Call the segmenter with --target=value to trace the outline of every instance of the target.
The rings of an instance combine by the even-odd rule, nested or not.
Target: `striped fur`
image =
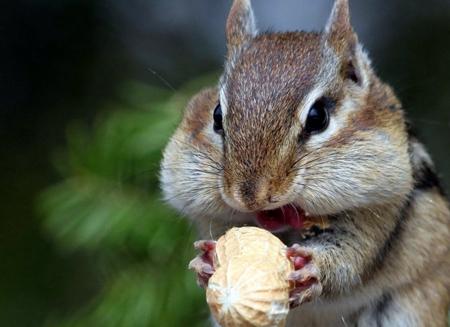
[[[236,0],[227,23],[228,55],[224,73],[217,87],[201,91],[188,105],[182,122],[165,150],[161,173],[161,183],[167,202],[195,221],[202,239],[216,239],[230,227],[254,224],[254,210],[269,210],[293,202],[311,215],[328,216],[331,226],[302,239],[292,230],[279,235],[287,244],[300,243],[314,252],[315,263],[319,269],[323,293],[319,298],[296,309],[290,314],[288,326],[445,326],[449,303],[450,279],[450,216],[448,205],[431,159],[425,148],[410,131],[401,104],[390,87],[379,80],[372,69],[370,62],[350,24],[347,0],[337,0],[327,27],[322,34],[301,32],[256,34],[250,1]],[[335,102],[329,128],[324,133],[307,136],[302,132],[309,107],[324,94]],[[220,100],[224,115],[224,138],[213,132],[212,112]]]

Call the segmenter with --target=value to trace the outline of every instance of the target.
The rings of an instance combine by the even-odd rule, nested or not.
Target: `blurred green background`
[[[193,274],[185,270],[193,253],[191,245],[196,236],[192,225],[161,203],[157,177],[161,151],[180,118],[183,108],[190,96],[203,86],[215,83],[221,68],[225,50],[223,29],[230,1],[188,0],[59,0],[18,0],[2,2],[0,13],[0,141],[1,216],[0,227],[0,326],[205,326],[207,319],[203,293],[195,285]],[[398,0],[387,2],[368,0],[363,2],[351,1],[355,27],[370,53],[379,74],[394,86],[415,126],[432,153],[446,185],[450,185],[450,2],[446,0]],[[320,29],[324,24],[333,1],[289,0],[278,3],[268,0],[259,0],[254,5],[261,30]]]

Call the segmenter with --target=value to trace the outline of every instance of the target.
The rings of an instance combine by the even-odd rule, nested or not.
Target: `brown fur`
[[[186,108],[184,119],[180,127],[189,137],[186,141],[207,151],[211,151],[211,143],[203,132],[211,122],[211,118],[212,114],[211,109],[218,101],[217,91],[213,89],[206,89],[197,96],[193,98]]]
[[[293,203],[315,217],[323,217],[328,226],[319,234],[301,239],[296,231],[290,230],[279,235],[287,244],[298,243],[312,252],[323,291],[321,296],[291,312],[288,326],[445,326],[450,299],[450,212],[429,156],[418,140],[409,133],[401,104],[390,87],[379,80],[351,27],[347,0],[337,0],[324,34],[295,32],[257,35],[249,0],[235,0],[227,24],[228,56],[224,73],[217,88],[203,91],[190,102],[182,122],[165,151],[161,174],[162,187],[167,200],[175,207],[195,220],[202,238],[216,239],[230,227],[254,224],[254,211],[265,210]],[[330,126],[322,134],[308,135],[304,134],[305,117],[314,100],[323,95],[332,98],[336,106],[330,113]],[[219,102],[223,107],[224,137],[213,132],[213,111]]]
[[[318,72],[320,60],[320,36],[316,34],[300,33],[265,34],[256,37],[246,46],[246,50],[233,61],[233,69],[229,75],[225,75],[222,82],[227,91],[225,95],[229,104],[226,125],[233,133],[227,135],[225,143],[225,168],[224,191],[232,197],[234,193],[245,193],[243,200],[251,208],[257,208],[267,201],[268,194],[276,195],[281,190],[285,189],[292,181],[289,171],[297,155],[296,143],[299,135],[288,135],[294,123],[293,117],[302,98],[309,91]],[[287,153],[280,153],[280,144],[288,142],[293,145]],[[257,184],[263,189],[260,193]],[[246,163],[252,163],[251,169]],[[255,192],[245,191],[247,188]],[[266,109],[270,107],[270,113]]]

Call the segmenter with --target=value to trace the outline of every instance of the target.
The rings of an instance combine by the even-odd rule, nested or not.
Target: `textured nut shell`
[[[232,326],[252,326],[256,327],[275,326],[284,326],[289,309],[289,292],[291,286],[288,281],[288,276],[293,270],[293,265],[286,255],[286,247],[281,241],[268,231],[254,227],[245,227],[241,228],[233,228],[220,238],[216,245],[215,272],[209,281],[207,291],[207,301],[214,316],[221,326],[225,327]]]
[[[266,261],[280,262],[280,258],[285,256],[284,250],[286,247],[279,239],[269,232],[260,228],[254,227],[244,227],[240,228],[232,228],[223,236],[218,241],[216,247],[216,260],[215,262],[216,268],[221,266],[235,256],[244,256],[248,255],[256,257],[264,257]]]
[[[273,265],[269,265],[262,259],[250,262],[248,256],[234,257],[225,265],[221,266],[210,279],[207,291],[207,301],[215,318],[222,327],[247,326],[263,327],[276,326],[284,326],[289,309],[289,292],[290,286],[286,276],[290,271],[282,271]],[[289,264],[289,259],[285,259]]]

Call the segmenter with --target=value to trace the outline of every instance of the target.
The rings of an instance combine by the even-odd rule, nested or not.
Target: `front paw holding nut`
[[[188,268],[194,270],[197,274],[197,282],[200,287],[205,288],[208,286],[208,282],[210,278],[214,273],[215,270],[213,265],[215,252],[216,242],[214,241],[198,241],[194,243],[195,249],[201,251],[199,255],[190,262]]]
[[[289,281],[294,285],[294,289],[290,292],[290,305],[292,309],[304,303],[312,301],[321,295],[322,291],[322,286],[320,280],[320,272],[314,261],[314,255],[311,250],[294,243],[292,247],[288,248],[287,253],[288,258],[293,262],[295,271],[289,275]]]

